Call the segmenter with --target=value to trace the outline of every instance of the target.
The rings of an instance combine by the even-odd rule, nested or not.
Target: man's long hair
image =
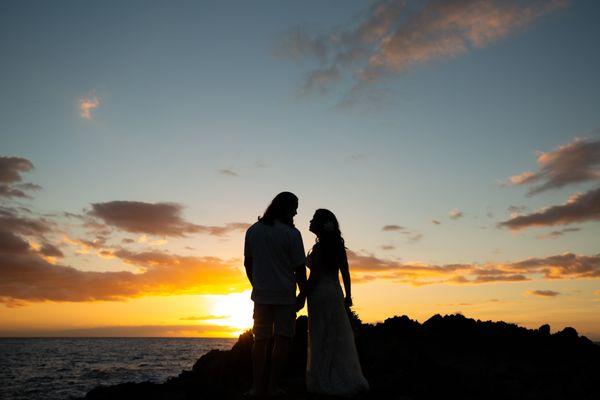
[[[293,215],[291,215],[290,210],[297,204],[298,200],[297,196],[290,192],[282,192],[277,194],[265,211],[262,217],[258,217],[259,221],[268,225],[273,225],[274,221],[276,220],[293,227]]]

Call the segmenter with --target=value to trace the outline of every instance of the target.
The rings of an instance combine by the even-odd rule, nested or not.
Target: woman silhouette
[[[352,306],[350,273],[344,243],[337,219],[331,211],[324,209],[318,209],[310,222],[310,231],[316,235],[316,242],[307,258],[307,266],[311,270],[308,282],[308,353],[306,377],[308,392],[331,395],[353,395],[368,389],[369,385],[362,372],[346,307]],[[338,276],[341,271],[346,296],[343,295]]]

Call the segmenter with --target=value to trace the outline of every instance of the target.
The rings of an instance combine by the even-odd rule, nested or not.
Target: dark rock
[[[357,315],[354,319],[357,346],[364,373],[371,385],[371,390],[364,399],[437,399],[442,398],[479,399],[600,399],[600,390],[597,379],[600,374],[600,347],[570,327],[551,335],[548,324],[532,331],[511,323],[474,320],[460,315],[435,315],[422,324],[403,316],[390,318],[379,324],[362,324]],[[230,351],[212,351],[201,357],[194,365],[191,371],[186,371],[162,384],[132,383],[94,389],[86,395],[86,399],[100,400],[139,399],[241,399],[250,386],[252,336],[249,331],[242,335]],[[305,393],[304,376],[306,361],[307,317],[299,317],[296,322],[296,332],[292,345],[290,357],[284,375],[290,399],[313,398]]]
[[[550,327],[548,324],[544,324],[538,328],[538,332],[542,335],[545,336],[549,336],[551,331]]]

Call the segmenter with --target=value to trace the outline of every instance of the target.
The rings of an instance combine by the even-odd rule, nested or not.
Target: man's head
[[[275,197],[267,208],[263,216],[258,219],[262,222],[271,225],[277,220],[288,225],[293,226],[293,217],[297,214],[298,202],[297,196],[290,192],[282,192],[275,196]]]

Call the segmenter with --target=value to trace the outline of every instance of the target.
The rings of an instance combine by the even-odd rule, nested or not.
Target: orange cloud
[[[365,282],[377,279],[409,284],[417,286],[423,285],[448,283],[453,284],[481,284],[497,282],[516,282],[530,280],[541,275],[548,279],[591,278],[600,278],[600,254],[592,256],[577,255],[569,253],[542,258],[530,258],[520,261],[504,263],[466,264],[448,264],[440,265],[421,263],[406,263],[380,258],[370,255],[361,255],[348,249],[348,258],[353,278],[358,282]]]
[[[91,95],[81,98],[78,105],[79,109],[80,116],[85,119],[92,120],[92,111],[99,107],[101,103],[100,98],[93,93]]]
[[[184,317],[180,318],[180,320],[189,321],[199,321],[214,320],[218,320],[230,318],[228,316],[216,315],[203,315],[201,316],[194,316]]]
[[[218,337],[231,336],[238,332],[239,328],[217,325],[137,325],[135,326],[110,326],[83,328],[67,329],[27,329],[22,329],[0,330],[0,336],[25,336],[48,337],[194,337],[198,336],[205,337],[208,335]],[[225,349],[231,346],[228,344]]]
[[[0,246],[0,302],[69,301],[120,300],[127,298],[150,295],[199,294],[220,294],[241,291],[247,288],[246,280],[236,261],[227,261],[212,257],[185,257],[159,252],[146,252],[136,253],[121,249],[113,254],[128,263],[142,267],[143,273],[133,273],[125,271],[106,272],[84,271],[65,265],[52,265],[43,255],[36,252],[23,240],[14,234],[0,231],[2,240]]]

